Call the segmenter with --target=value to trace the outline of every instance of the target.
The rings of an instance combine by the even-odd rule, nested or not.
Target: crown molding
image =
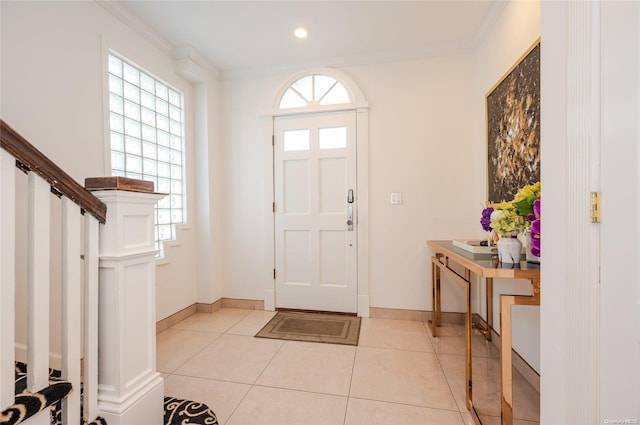
[[[170,57],[174,56],[173,55],[174,46],[158,33],[130,12],[118,1],[98,0],[93,0],[99,5],[148,41]]]
[[[221,78],[220,77],[220,70],[214,65],[206,58],[194,48],[191,46],[178,46],[174,47],[172,57],[177,61],[189,61],[194,63],[217,79]]]
[[[268,66],[221,71],[220,75],[222,80],[229,80],[258,77],[286,73],[291,73],[302,70],[312,68],[327,67],[334,68],[369,65],[394,62],[417,60],[436,57],[442,57],[451,56],[459,54],[469,54],[474,52],[473,45],[465,45],[459,44],[454,45],[409,49],[369,54],[345,56],[315,61],[311,61],[296,63],[282,64],[274,66]]]
[[[191,46],[175,46],[141,20],[134,15],[118,1],[100,0],[94,0],[95,2],[156,47],[169,57],[177,61],[184,60],[190,60],[217,78],[219,78],[220,72],[215,66]]]
[[[492,29],[509,2],[510,1],[501,1],[495,1],[480,27],[476,33],[472,42],[472,46],[474,49],[483,43],[485,39]]]

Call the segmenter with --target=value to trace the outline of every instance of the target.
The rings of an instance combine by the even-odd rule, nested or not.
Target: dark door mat
[[[280,311],[254,336],[264,338],[312,342],[329,343],[348,345],[357,345],[360,331],[361,318],[342,314],[328,314],[293,312],[286,312]]]

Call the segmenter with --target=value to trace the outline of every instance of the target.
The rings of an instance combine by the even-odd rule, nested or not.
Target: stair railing
[[[63,424],[77,424],[81,414],[80,382],[84,388],[82,401],[83,421],[92,421],[98,414],[98,287],[99,261],[99,224],[106,222],[107,206],[79,184],[1,119],[0,120],[0,264],[0,412],[15,403],[14,375],[15,371],[15,336],[16,316],[25,312],[16,310],[16,239],[24,236],[16,228],[16,199],[25,196],[16,191],[17,179],[24,179],[15,167],[26,174],[27,184],[27,286],[27,391],[32,394],[49,388],[50,346],[49,330],[51,285],[50,268],[52,229],[58,223],[51,223],[51,202],[60,202],[61,220],[59,224],[61,231],[60,249],[62,261],[61,301],[62,307],[62,319],[61,378],[71,383],[72,391],[62,402]],[[48,412],[34,416],[33,423],[48,423]],[[52,198],[52,192],[59,200]]]

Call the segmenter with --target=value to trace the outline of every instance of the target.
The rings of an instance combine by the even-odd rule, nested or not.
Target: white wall
[[[106,49],[111,48],[182,91],[188,108],[194,103],[191,83],[176,73],[174,60],[95,2],[1,2],[1,117],[80,183],[87,177],[110,175],[105,163],[105,137],[108,127],[105,111]],[[188,224],[179,230],[180,240],[166,248],[167,258],[157,272],[158,320],[196,302],[197,292],[196,242],[199,234],[196,222],[194,181],[195,171],[194,114],[187,113],[187,146]],[[218,136],[213,132],[209,136],[215,150]],[[211,287],[220,286],[215,277],[208,277]],[[215,85],[210,92],[209,102],[218,94]],[[221,224],[217,223],[213,233],[220,231]],[[215,103],[211,113],[218,114]],[[211,124],[215,131],[217,122]]]
[[[486,94],[540,37],[540,3],[536,1],[511,1],[505,6],[501,14],[475,52],[476,85],[474,98],[475,116],[478,130],[474,134],[473,156],[476,166],[475,190],[478,195],[477,204],[486,201],[487,161],[486,141],[485,98]],[[513,347],[534,369],[540,372],[540,307],[520,306],[513,306]],[[511,294],[530,294],[530,286],[528,280],[494,279],[494,327],[499,331],[500,327],[499,316],[499,297],[500,293]],[[478,236],[482,236],[482,231],[478,225]],[[480,210],[476,208],[478,219]],[[546,188],[542,186],[543,195]],[[540,49],[544,49],[543,41]]]
[[[271,138],[265,134],[264,129],[271,119],[264,115],[270,109],[276,92],[282,83],[281,78],[275,77],[264,77],[225,81],[221,81],[222,127],[222,134],[224,158],[224,211],[225,221],[224,244],[224,284],[223,297],[230,298],[264,300],[264,290],[268,283],[273,281],[273,262],[272,251],[267,248],[272,199],[268,199],[266,187],[272,181],[267,168],[271,150]]]
[[[475,177],[474,160],[468,153],[473,147],[473,60],[469,54],[420,60],[341,68],[362,90],[370,105],[369,128],[369,159],[370,273],[369,290],[372,307],[430,310],[430,262],[426,239],[474,236],[478,207],[474,184],[469,183]],[[272,229],[263,225],[271,199],[265,199],[264,180],[271,149],[270,140],[264,133],[264,120],[261,116],[269,111],[277,92],[291,75],[281,75],[223,81],[224,127],[227,192],[226,196],[227,210],[225,297],[263,299],[264,289],[274,278],[267,272],[274,263],[263,247]],[[389,194],[396,191],[403,192],[404,203],[399,206],[390,206]],[[460,311],[462,305],[444,306]]]
[[[468,153],[473,147],[473,58],[469,55],[460,55],[348,68],[345,70],[361,87],[370,104],[369,129],[369,238],[370,298],[372,307],[425,310],[431,310],[430,280],[431,276],[430,252],[426,245],[428,239],[464,238],[475,234],[477,204],[473,185],[469,184],[474,175],[474,160]],[[464,295],[450,296],[450,291],[456,292],[457,285],[443,285],[443,309],[449,311],[463,311]],[[390,192],[403,192],[403,204],[398,206],[390,205]]]

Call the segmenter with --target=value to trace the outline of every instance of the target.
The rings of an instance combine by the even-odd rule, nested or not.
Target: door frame
[[[368,242],[369,214],[369,179],[368,166],[369,126],[369,106],[359,88],[348,76],[334,69],[324,68],[304,71],[289,78],[277,96],[272,110],[263,116],[264,162],[264,212],[263,219],[265,228],[269,229],[264,245],[266,262],[264,266],[265,279],[264,294],[264,310],[275,311],[275,216],[273,212],[274,192],[274,154],[273,139],[276,117],[297,115],[301,116],[321,112],[335,112],[356,111],[356,164],[357,200],[358,204],[356,224],[358,228],[357,243],[357,316],[362,317],[369,317],[369,246]],[[277,109],[281,96],[291,83],[308,74],[325,74],[333,77],[345,85],[351,94],[352,102],[349,104],[326,106],[314,108],[308,107],[296,109]]]

